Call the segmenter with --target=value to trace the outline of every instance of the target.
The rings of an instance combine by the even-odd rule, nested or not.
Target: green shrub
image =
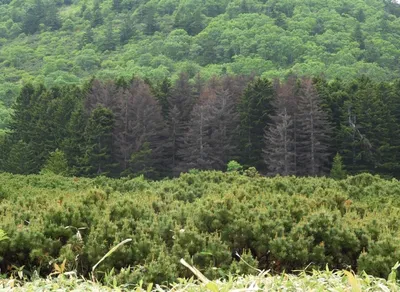
[[[227,172],[232,172],[236,171],[238,172],[242,170],[243,168],[243,166],[241,164],[234,160],[232,160],[228,162],[227,167]]]
[[[195,266],[210,279],[226,276],[230,273],[249,273],[255,271],[244,262],[235,262],[231,256],[232,251],[240,250],[245,261],[255,268],[268,269],[272,272],[295,271],[306,267],[340,269],[349,267],[385,278],[400,255],[399,183],[395,180],[388,181],[372,175],[364,174],[339,181],[327,178],[266,177],[241,175],[236,170],[229,173],[210,171],[201,171],[197,173],[186,173],[175,179],[152,182],[140,177],[120,180],[103,177],[93,179],[64,177],[47,174],[26,176],[0,174],[1,195],[0,221],[10,240],[0,241],[0,266],[14,265],[31,271],[39,270],[42,276],[48,275],[53,269],[52,263],[61,263],[65,258],[67,270],[76,270],[79,275],[88,276],[91,268],[114,246],[128,237],[134,240],[122,246],[102,262],[96,270],[96,277],[106,282],[116,281],[120,284],[135,283],[143,278],[145,282],[170,283],[180,277],[191,277],[192,273],[178,262],[182,258]]]

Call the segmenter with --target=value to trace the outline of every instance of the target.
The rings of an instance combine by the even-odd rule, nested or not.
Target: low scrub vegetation
[[[142,282],[170,285],[180,278],[191,278],[194,274],[179,262],[181,257],[200,271],[209,279],[229,279],[229,275],[259,275],[258,269],[267,271],[271,274],[294,273],[299,270],[353,270],[363,276],[363,271],[370,275],[383,278],[399,276],[399,272],[392,268],[400,258],[400,185],[397,180],[384,180],[368,174],[362,174],[344,179],[282,177],[266,178],[251,173],[206,171],[202,172],[191,171],[177,178],[160,181],[147,181],[141,177],[130,179],[115,179],[100,177],[93,179],[69,178],[49,174],[25,176],[0,173],[0,223],[9,238],[0,242],[1,270],[10,276],[31,278],[35,275],[45,276],[71,272],[78,276],[90,277],[93,268],[111,248],[127,239],[133,239],[122,245],[96,267],[94,277],[107,285],[121,286]],[[341,277],[336,272],[330,281]],[[295,282],[299,278],[288,278]]]

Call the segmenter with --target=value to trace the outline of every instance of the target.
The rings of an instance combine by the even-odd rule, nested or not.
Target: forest
[[[327,1],[317,0],[304,1],[296,0],[206,0],[202,1],[158,0],[0,0],[0,11],[0,78],[0,129],[5,129],[11,118],[10,107],[18,95],[22,85],[27,82],[48,87],[85,83],[94,76],[101,80],[114,80],[122,76],[127,79],[136,76],[158,82],[170,77],[174,83],[181,72],[187,73],[192,80],[198,74],[204,80],[223,75],[254,75],[271,79],[285,79],[288,75],[307,76],[323,76],[329,80],[340,78],[348,80],[365,75],[376,81],[391,81],[399,75],[400,36],[400,7],[396,2],[389,0],[331,0]]]
[[[75,287],[77,291],[151,291],[229,291],[237,287],[254,291],[257,284],[259,289],[308,291],[335,289],[342,291],[400,291],[400,200],[400,4],[392,0],[0,0],[0,250],[0,289],[20,287],[24,291],[49,291]],[[195,268],[204,275],[194,281]]]
[[[133,177],[142,175],[150,180],[177,176],[182,172],[193,170],[226,170],[228,163],[236,162],[239,168],[253,168],[265,175],[278,175],[316,176],[327,175],[331,169],[338,167],[349,174],[368,172],[388,178],[399,178],[400,132],[400,81],[380,82],[364,77],[348,82],[337,80],[329,82],[321,78],[312,79],[291,77],[284,81],[242,76],[226,76],[205,82],[198,78],[192,83],[187,74],[181,74],[176,82],[172,83],[167,78],[158,84],[135,77],[129,80],[101,81],[93,79],[81,87],[72,85],[47,88],[43,85],[35,86],[28,84],[24,85],[13,107],[13,115],[9,128],[0,141],[0,170],[17,174],[31,174],[49,170],[57,174],[93,177],[100,175],[114,177]]]

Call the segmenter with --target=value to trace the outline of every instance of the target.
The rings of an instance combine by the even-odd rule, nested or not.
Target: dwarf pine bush
[[[161,284],[174,282],[180,277],[191,277],[191,272],[178,263],[182,257],[211,279],[223,277],[231,273],[239,274],[251,272],[248,266],[232,258],[232,252],[236,251],[253,266],[273,272],[294,271],[306,268],[326,269],[327,264],[330,269],[346,269],[350,267],[359,272],[364,270],[373,275],[387,277],[400,254],[400,222],[399,183],[395,180],[388,181],[368,174],[363,174],[338,181],[329,178],[263,177],[230,172],[201,171],[197,173],[186,173],[175,179],[151,182],[140,177],[132,179],[115,179],[100,177],[94,179],[61,177],[49,174],[26,176],[0,174],[0,182],[2,195],[0,207],[0,223],[10,239],[0,242],[0,267],[15,265],[31,271],[38,270],[44,277],[53,271],[53,263],[61,263],[66,259],[66,271],[76,271],[77,275],[89,276],[92,267],[114,246],[125,239],[132,237],[132,241],[122,246],[103,261],[95,270],[96,278],[108,281],[105,276],[111,272],[118,283],[135,283],[140,279]]]

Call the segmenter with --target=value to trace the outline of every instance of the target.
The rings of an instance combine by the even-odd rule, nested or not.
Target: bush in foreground
[[[43,277],[54,271],[54,263],[59,265],[66,259],[65,269],[87,277],[95,264],[114,246],[125,239],[132,238],[131,243],[122,246],[96,268],[96,278],[106,281],[106,275],[113,271],[117,285],[136,283],[141,279],[146,283],[172,283],[179,278],[190,278],[192,273],[179,264],[179,259],[184,258],[211,279],[226,278],[228,274],[246,274],[254,272],[232,259],[232,252],[236,251],[246,257],[252,266],[275,273],[289,272],[305,269],[346,269],[350,268],[360,273],[364,270],[369,274],[386,278],[397,261],[400,249],[400,186],[397,180],[387,181],[371,175],[364,174],[338,181],[326,178],[264,177],[210,171],[181,175],[178,179],[149,182],[140,177],[133,179],[113,179],[101,177],[93,179],[69,178],[53,175],[14,176],[0,173],[0,223],[10,239],[0,243],[0,260],[1,270],[12,274],[8,267],[23,267],[28,272],[39,271]]]

